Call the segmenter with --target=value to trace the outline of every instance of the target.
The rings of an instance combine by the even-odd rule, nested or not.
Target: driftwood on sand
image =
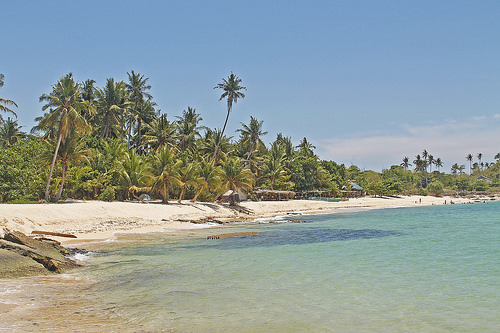
[[[223,234],[208,236],[207,239],[221,239],[226,238],[237,237],[256,236],[260,234],[257,232],[239,232],[237,233],[231,233]]]
[[[55,232],[45,231],[37,230],[35,230],[31,232],[33,235],[46,235],[63,237],[70,238],[77,238],[77,236],[71,234]]]

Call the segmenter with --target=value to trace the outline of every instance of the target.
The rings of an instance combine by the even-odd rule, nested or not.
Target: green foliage
[[[109,186],[99,195],[98,199],[101,201],[107,201],[109,202],[115,200],[116,194],[115,190],[113,187]]]
[[[430,194],[436,196],[440,195],[444,192],[444,188],[442,183],[441,182],[436,180],[436,181],[431,182],[428,186],[427,189]]]
[[[38,123],[33,130],[42,137],[26,136],[15,121],[9,120],[0,127],[0,202],[31,202],[43,197],[43,182],[47,182],[45,195],[55,194],[55,200],[61,197],[107,200],[135,198],[141,193],[147,193],[167,204],[171,197],[205,201],[213,200],[228,190],[259,188],[300,192],[320,190],[336,196],[341,196],[341,190],[355,183],[372,195],[427,194],[439,195],[445,190],[499,191],[500,187],[500,153],[496,163],[474,163],[474,175],[464,174],[465,166],[455,162],[449,174],[440,172],[443,163],[425,150],[412,161],[406,156],[401,165],[394,165],[380,173],[330,161],[322,161],[315,153],[315,146],[304,137],[296,147],[291,138],[279,133],[269,147],[261,140],[265,133],[263,123],[252,116],[248,124],[241,123],[239,139],[224,135],[229,115],[235,102],[245,97],[240,79],[232,73],[214,88],[223,90],[220,98],[227,101],[226,119],[222,129],[209,129],[203,126],[201,114],[190,107],[172,121],[156,110],[148,81],[144,75],[130,71],[127,82],[109,78],[103,87],[95,87],[95,80],[87,80],[83,84],[76,82],[71,74],[65,75],[52,88],[52,92],[41,97],[45,114],[37,119]],[[479,175],[487,177],[494,183],[475,182]],[[473,167],[473,157],[470,153],[469,168]]]
[[[22,140],[8,147],[0,148],[0,202],[4,202],[21,199],[31,201],[38,201],[43,190],[45,174],[42,161],[39,153],[44,149],[45,144],[33,137],[28,139]]]

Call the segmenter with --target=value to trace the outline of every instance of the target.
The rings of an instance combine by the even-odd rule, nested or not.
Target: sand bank
[[[127,232],[155,232],[159,231],[207,227],[207,224],[195,224],[188,221],[200,221],[208,219],[213,219],[222,221],[241,220],[252,220],[258,217],[267,217],[295,213],[310,214],[332,212],[349,209],[405,207],[469,202],[469,199],[442,197],[418,196],[394,197],[363,197],[341,202],[333,202],[306,200],[242,202],[239,210],[225,205],[210,203],[192,203],[188,201],[170,204],[129,202],[74,201],[57,204],[34,204],[30,205],[10,204],[0,204],[0,231],[4,228],[21,231],[29,235],[33,230],[40,230],[73,234],[77,236],[76,240],[53,237],[68,244],[88,240],[101,240],[111,238],[114,233]]]

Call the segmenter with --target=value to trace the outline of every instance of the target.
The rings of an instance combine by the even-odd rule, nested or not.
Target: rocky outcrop
[[[62,273],[72,268],[79,266],[77,263],[66,257],[72,254],[65,248],[53,241],[48,241],[31,238],[20,232],[6,230],[2,240],[0,238],[0,264],[0,277],[10,277],[32,275],[50,272]]]

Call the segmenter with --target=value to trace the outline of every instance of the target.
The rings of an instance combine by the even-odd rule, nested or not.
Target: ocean
[[[500,332],[500,202],[353,211],[339,210],[332,214],[293,216],[260,220],[251,224],[233,224],[227,227],[169,233],[127,235],[90,255],[85,261],[85,267],[71,274],[80,281],[93,281],[84,287],[86,310],[107,312],[124,326],[120,331],[171,332]],[[242,231],[258,232],[259,236],[207,240],[208,235]]]

